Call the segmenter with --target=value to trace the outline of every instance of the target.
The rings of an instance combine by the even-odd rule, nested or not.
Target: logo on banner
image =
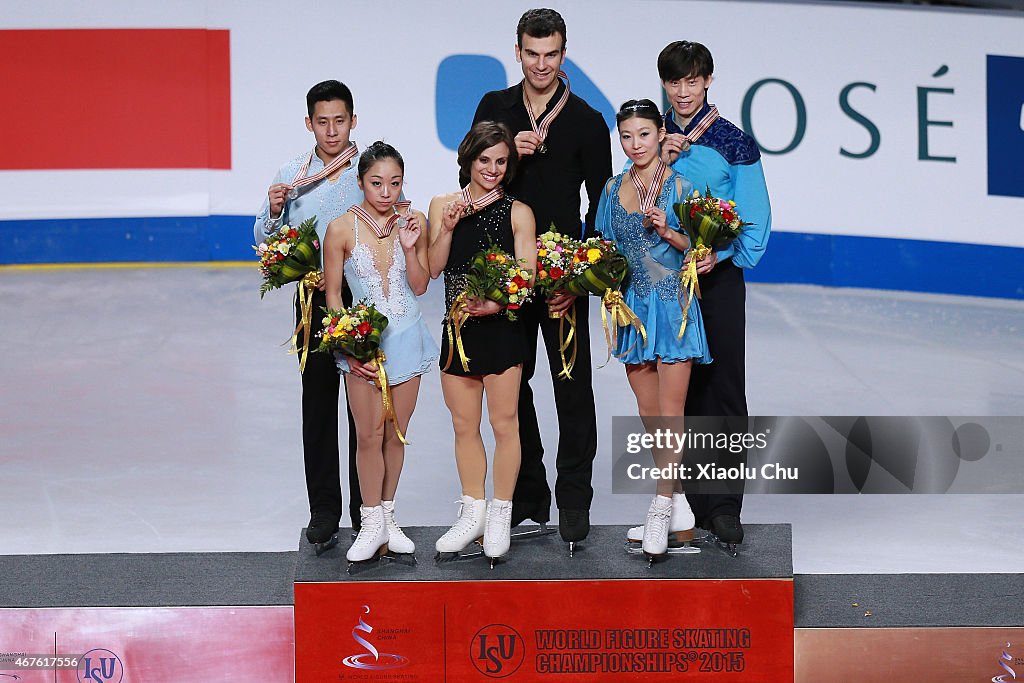
[[[119,683],[123,680],[124,671],[123,664],[117,655],[108,649],[92,649],[82,656],[80,668],[76,672],[79,683]]]
[[[361,634],[371,635],[374,628],[360,616],[358,623],[352,630],[353,639],[367,651],[365,652],[349,656],[342,660],[345,666],[356,669],[378,671],[398,668],[406,666],[409,662],[408,658],[398,654],[382,653]],[[371,610],[368,605],[363,605],[364,614],[369,614]]]
[[[512,627],[502,624],[491,624],[479,630],[473,637],[470,648],[470,657],[476,669],[490,678],[502,678],[515,673],[521,666],[525,657],[525,642],[522,636]]]
[[[998,55],[987,55],[987,129],[988,151],[988,195],[1024,197],[1024,58]]]
[[[992,683],[1008,683],[1017,679],[1016,671],[1009,665],[1015,663],[1013,656],[1008,653],[1012,643],[1007,642],[1006,646],[997,659],[997,664],[1006,672],[996,676],[991,679]]]

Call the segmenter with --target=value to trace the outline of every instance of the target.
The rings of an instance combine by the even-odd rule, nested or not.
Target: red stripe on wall
[[[0,30],[0,72],[5,76],[0,102],[0,128],[4,140],[0,147],[0,169],[231,169],[231,119],[229,31],[197,29],[74,29],[70,30]]]

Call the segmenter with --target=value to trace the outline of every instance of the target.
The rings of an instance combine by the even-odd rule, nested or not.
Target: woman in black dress
[[[484,553],[493,560],[507,553],[510,543],[511,502],[521,457],[518,429],[518,398],[525,341],[520,323],[508,319],[501,305],[493,301],[469,298],[455,305],[468,319],[460,328],[466,362],[449,335],[450,326],[446,318],[440,357],[442,390],[453,420],[457,466],[462,488],[462,504],[457,523],[435,543],[438,553],[457,553],[483,535]],[[532,273],[536,258],[536,228],[531,208],[503,194],[505,186],[511,178],[518,158],[511,132],[502,124],[484,121],[475,124],[458,148],[458,163],[470,182],[462,191],[434,197],[428,210],[432,235],[428,255],[431,278],[444,273],[446,308],[451,315],[453,305],[465,288],[465,274],[474,255],[494,244],[524,263]],[[485,484],[488,465],[480,430],[484,392],[487,397],[488,414],[495,441],[493,464],[493,499],[486,501]]]

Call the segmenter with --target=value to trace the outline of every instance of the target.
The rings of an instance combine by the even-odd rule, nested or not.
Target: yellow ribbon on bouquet
[[[695,295],[699,299],[701,295],[698,278],[697,267],[697,262],[707,257],[713,251],[709,246],[699,243],[691,252],[691,257],[687,266],[680,274],[680,281],[679,302],[682,314],[682,322],[676,339],[682,339],[688,322],[689,305]],[[685,292],[685,301],[683,297]]]
[[[632,325],[642,337],[644,346],[648,343],[646,330],[639,318],[628,306],[624,301],[621,291],[608,288],[602,298],[602,323],[606,340],[607,350],[606,360],[599,368],[607,364],[611,358],[613,345],[611,331],[609,325],[609,316],[611,320],[611,327],[617,331],[619,327],[626,327]],[[635,346],[635,342],[628,349],[616,357],[623,357],[629,354]]]
[[[300,320],[296,327],[290,340],[290,346],[289,355],[301,353],[300,360],[300,374],[304,372],[305,366],[309,351],[312,315],[313,294],[320,280],[321,273],[317,271],[310,271],[299,281],[297,293],[300,307]],[[301,351],[298,347],[298,334],[301,329],[304,339]]]
[[[381,387],[383,408],[381,424],[383,427],[390,418],[392,422],[396,433],[401,442],[405,445],[410,445],[400,428],[398,422],[385,368],[386,355],[379,348],[376,352],[375,360],[378,370],[378,376],[377,381]]]
[[[466,292],[462,292],[456,297],[451,306],[448,313],[445,326],[448,339],[449,351],[446,363],[442,370],[446,371],[451,366],[456,348],[457,349],[464,372],[469,373],[469,359],[466,354],[461,334],[462,327],[469,318],[465,311],[468,296]]]
[[[577,355],[578,345],[576,341],[576,323],[575,302],[565,313],[559,316],[559,336],[560,340],[559,347],[562,369],[557,377],[568,380],[572,379],[571,372],[574,366]],[[569,359],[566,358],[566,351],[571,344],[572,350]],[[566,335],[565,328],[565,324],[567,320],[569,324],[569,331]]]

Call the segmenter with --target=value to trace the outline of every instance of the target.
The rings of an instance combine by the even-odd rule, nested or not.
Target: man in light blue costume
[[[707,102],[707,92],[713,79],[714,63],[710,52],[703,44],[677,40],[664,48],[658,58],[659,75],[671,109],[664,116],[668,135],[662,147],[663,158],[703,193],[707,187],[716,198],[735,201],[741,219],[751,223],[733,243],[712,253],[697,264],[701,297],[700,304],[713,363],[693,366],[685,410],[687,416],[718,416],[747,417],[745,388],[745,293],[744,270],[756,266],[767,246],[771,225],[771,210],[757,141],[717,113],[717,108]],[[740,518],[742,493],[731,494],[687,495],[698,526],[712,531],[725,543],[733,547],[744,539]],[[729,428],[746,429],[743,422]]]
[[[284,225],[296,227],[309,218],[316,217],[316,229],[321,245],[329,223],[364,198],[357,182],[358,153],[350,138],[350,132],[356,125],[352,94],[348,87],[334,79],[316,84],[307,93],[306,125],[317,143],[281,167],[270,186],[254,225],[254,237],[257,245]],[[342,509],[338,437],[340,378],[333,355],[310,352],[301,378],[302,388],[301,406],[304,465],[310,515],[306,536],[319,553],[336,543]],[[350,516],[354,529],[358,529],[360,499],[355,460],[356,446],[353,419],[348,412],[349,454]],[[320,309],[327,305],[323,278],[314,294],[310,344],[314,349],[318,343],[316,337],[322,328]],[[342,295],[346,306],[352,302],[346,286]],[[296,296],[296,324],[301,319]],[[298,335],[299,349],[304,344],[301,330]]]

